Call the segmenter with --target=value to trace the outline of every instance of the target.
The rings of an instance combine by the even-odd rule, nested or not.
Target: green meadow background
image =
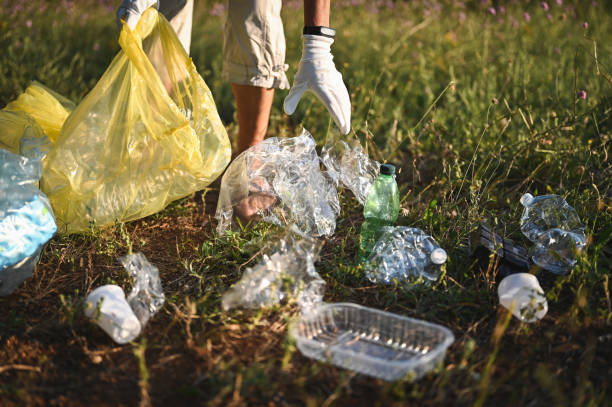
[[[0,298],[0,405],[323,405],[407,405],[600,406],[612,404],[612,312],[609,277],[612,266],[612,157],[612,5],[605,1],[336,1],[332,2],[331,25],[338,30],[332,53],[352,97],[352,130],[348,138],[357,138],[373,158],[397,165],[401,200],[399,224],[419,227],[432,235],[450,253],[443,277],[433,287],[374,286],[353,263],[363,210],[348,190],[340,191],[342,210],[335,235],[327,239],[317,269],[327,283],[325,302],[352,302],[438,323],[452,330],[456,338],[442,365],[421,380],[386,383],[304,358],[286,335],[298,312],[293,301],[263,311],[221,310],[221,295],[261,258],[262,249],[284,231],[271,225],[251,224],[226,236],[217,236],[213,217],[219,185],[174,203],[160,213],[138,221],[74,236],[56,236],[46,247],[35,275],[11,296]],[[0,1],[0,108],[36,80],[77,102],[91,90],[119,49],[114,14],[119,1]],[[478,262],[467,253],[466,240],[481,222],[488,222],[499,234],[529,247],[519,229],[521,194],[561,194],[577,211],[586,228],[588,246],[569,275],[559,277],[536,267],[532,268],[547,295],[549,312],[541,322],[523,325],[498,304],[496,281],[498,268],[493,258]],[[82,299],[90,289],[111,282],[129,291],[131,282],[116,258],[129,250],[142,251],[160,270],[167,303],[135,342],[120,347],[82,315]],[[224,3],[196,0],[191,56],[213,93],[220,115],[232,139],[238,131],[231,87],[221,79]],[[304,126],[320,144],[339,136],[322,104],[312,96],[303,99],[294,117],[281,111],[285,91],[276,91],[268,136],[292,137]],[[285,0],[283,7],[290,81],[301,57],[302,2]]]

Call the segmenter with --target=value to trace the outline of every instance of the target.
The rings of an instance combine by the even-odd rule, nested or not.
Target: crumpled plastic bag
[[[172,27],[154,8],[146,10],[134,31],[124,25],[119,40],[122,50],[114,59],[100,80],[66,120],[58,137],[45,160],[41,189],[47,194],[54,209],[60,232],[70,233],[88,230],[92,222],[100,226],[137,219],[158,212],[171,202],[205,187],[219,176],[230,160],[231,148],[227,134],[217,112],[211,93],[183,48]],[[153,65],[149,57],[161,53],[163,64]]]
[[[3,111],[19,112],[25,113],[30,117],[35,120],[52,143],[55,142],[66,119],[75,107],[74,103],[68,99],[51,90],[38,82],[34,81],[17,99],[7,104]]]
[[[259,308],[272,306],[288,298],[295,298],[303,314],[313,309],[315,305],[321,303],[324,291],[325,282],[315,270],[314,263],[318,258],[322,246],[321,242],[310,237],[303,235],[296,229],[291,229],[278,243],[270,254],[264,254],[260,263],[253,268],[248,268],[239,282],[235,284],[223,295],[222,302],[223,309],[227,310],[238,307],[253,308]]]
[[[361,205],[364,205],[370,188],[374,181],[378,177],[380,170],[380,164],[365,154],[360,144],[355,140],[352,147],[346,142],[338,139],[336,142],[328,144],[323,147],[321,154],[321,160],[327,169],[329,175],[337,185],[341,183],[347,188],[351,190]]]
[[[150,318],[158,312],[162,307],[165,300],[165,296],[161,284],[158,268],[151,264],[141,252],[133,254],[129,254],[119,259],[134,281],[133,288],[127,298],[127,301],[137,317],[142,327],[144,327]]]
[[[0,295],[8,295],[15,289],[27,278],[31,276],[43,245],[54,235],[57,229],[51,206],[47,198],[37,187],[41,172],[41,165],[39,161],[16,155],[0,148]]]
[[[295,224],[302,233],[314,236],[333,235],[336,224],[336,218],[340,212],[337,190],[332,180],[320,171],[320,161],[315,148],[316,144],[311,134],[304,129],[299,137],[280,139],[275,137],[267,139],[243,152],[229,166],[222,179],[218,203],[215,217],[219,221],[217,231],[222,235],[232,224],[234,214],[246,221],[258,215],[265,221],[279,225],[288,225]]]
[[[423,283],[430,283],[437,280],[441,273],[441,265],[447,261],[447,254],[432,237],[417,228],[400,226],[396,227],[383,227],[381,236],[374,246],[372,253],[366,262],[364,268],[367,278],[374,283],[390,285],[397,283],[405,285],[411,285]]]

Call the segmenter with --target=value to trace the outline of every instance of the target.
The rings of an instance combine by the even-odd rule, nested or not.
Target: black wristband
[[[317,35],[326,37],[330,38],[334,38],[336,33],[337,32],[333,29],[325,26],[305,26],[303,29],[303,34],[306,35]]]

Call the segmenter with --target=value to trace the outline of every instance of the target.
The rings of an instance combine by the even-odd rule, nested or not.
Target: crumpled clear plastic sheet
[[[359,202],[364,205],[370,188],[374,181],[378,177],[380,170],[380,164],[365,154],[360,144],[356,140],[351,148],[347,142],[338,139],[336,142],[324,146],[321,152],[321,160],[327,169],[329,175],[337,185],[341,183],[347,188],[351,190]]]
[[[586,246],[586,236],[584,232],[585,228],[575,210],[560,195],[543,195],[535,197],[527,193],[522,196],[520,201],[524,208],[521,218],[521,230],[526,237],[535,244],[529,251],[535,264],[556,274],[563,274],[569,271],[576,263],[574,252],[583,250]]]
[[[314,236],[333,235],[336,224],[336,218],[340,212],[337,190],[332,180],[320,171],[320,161],[315,148],[316,144],[311,134],[304,129],[300,136],[286,139],[269,138],[239,155],[229,166],[222,179],[218,203],[215,217],[219,220],[217,231],[221,235],[231,226],[235,215],[245,221],[258,216],[265,221],[279,225],[295,224],[302,233]]]
[[[0,148],[0,295],[5,295],[11,292],[26,278],[31,276],[42,247],[55,233],[57,229],[51,206],[47,198],[37,187],[41,172],[41,162],[17,155]]]
[[[403,227],[405,226],[391,227],[383,227],[381,236],[374,246],[372,253],[364,265],[364,270],[367,277],[372,283],[391,285],[398,283],[404,285],[413,285],[423,283],[427,284],[437,280],[441,273],[441,265],[447,261],[447,254],[432,237],[417,228]]]
[[[320,241],[304,235],[294,229],[286,233],[270,254],[264,254],[260,263],[253,268],[248,268],[241,279],[235,284],[223,295],[222,304],[224,310],[240,307],[249,308],[260,308],[274,305],[288,298],[295,298],[303,314],[307,313],[322,301],[325,286],[325,282],[315,270],[314,263],[318,258],[322,245]]]
[[[133,288],[127,298],[129,304],[140,322],[141,326],[144,327],[150,318],[158,312],[162,307],[165,300],[165,296],[162,287],[158,269],[148,261],[141,252],[133,254],[129,254],[119,259],[126,270],[133,279]]]
[[[220,175],[230,161],[231,148],[228,136],[216,109],[212,94],[184,49],[171,25],[153,7],[144,12],[133,32],[124,25],[119,38],[121,49],[96,85],[68,117],[45,160],[41,188],[48,196],[54,210],[61,234],[88,231],[92,223],[100,227],[138,219],[160,211],[173,201],[206,187]]]

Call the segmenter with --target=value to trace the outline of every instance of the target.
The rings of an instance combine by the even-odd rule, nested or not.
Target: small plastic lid
[[[391,164],[383,164],[380,166],[380,170],[381,174],[388,175],[393,175],[395,172],[395,166]]]
[[[432,263],[440,265],[441,264],[445,263],[447,259],[447,254],[445,250],[441,248],[437,248],[431,252],[430,257]]]
[[[520,199],[520,203],[524,206],[529,206],[531,205],[534,198],[530,193],[525,193]]]

